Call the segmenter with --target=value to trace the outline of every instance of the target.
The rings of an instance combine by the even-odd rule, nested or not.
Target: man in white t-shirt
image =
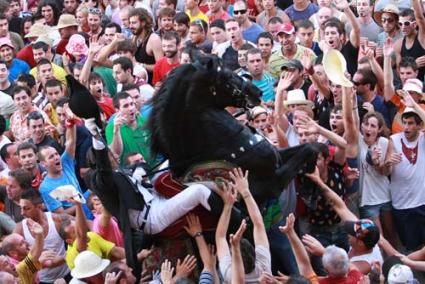
[[[425,165],[425,134],[422,132],[425,119],[425,111],[412,98],[409,94],[405,93],[403,101],[405,102],[406,108],[402,115],[402,120],[403,132],[394,134],[390,137],[389,150],[389,158],[386,162],[392,166],[390,189],[394,211],[394,220],[401,240],[408,250],[412,250],[425,243],[425,228],[423,224],[425,221],[425,177],[424,173]]]

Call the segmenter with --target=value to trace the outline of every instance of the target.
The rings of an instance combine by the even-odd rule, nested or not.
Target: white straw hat
[[[296,90],[292,90],[288,91],[287,96],[287,100],[283,101],[285,106],[297,104],[298,105],[307,105],[311,107],[313,107],[313,103],[309,100],[306,99],[305,95],[303,90],[299,89],[294,89]]]
[[[340,85],[346,87],[352,87],[353,83],[345,77],[345,73],[347,70],[346,66],[347,64],[345,59],[341,52],[335,49],[331,49],[326,52],[323,58],[323,66],[326,74],[329,79],[335,84]]]
[[[103,271],[110,263],[110,260],[101,258],[92,251],[85,250],[77,255],[74,261],[75,266],[73,270],[72,268],[71,275],[75,278],[80,279],[85,278],[96,275]]]

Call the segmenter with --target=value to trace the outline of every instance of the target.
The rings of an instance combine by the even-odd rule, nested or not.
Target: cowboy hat
[[[46,25],[40,23],[36,23],[30,27],[29,32],[24,36],[25,38],[38,37],[43,35],[47,35],[50,31],[50,28]]]
[[[59,29],[68,27],[73,26],[77,26],[78,28],[78,24],[74,15],[66,14],[62,14],[64,15],[61,15],[58,21],[58,23],[56,27],[56,29]]]
[[[100,273],[110,264],[110,260],[101,258],[93,252],[88,250],[85,250],[77,255],[74,261],[75,268],[71,270],[71,275],[75,278],[80,279],[85,278],[96,275]]]
[[[331,81],[336,84],[346,87],[352,87],[353,83],[345,77],[345,72],[347,71],[346,66],[346,61],[344,57],[341,52],[335,49],[331,49],[325,53],[323,59],[323,66],[326,74]]]
[[[396,21],[398,21],[399,14],[400,12],[398,8],[393,4],[387,4],[384,8],[378,11],[374,11],[373,14],[373,18],[377,25],[382,26],[382,20],[381,18],[383,13],[390,13],[395,15],[396,17]]]
[[[287,100],[284,101],[284,105],[287,106],[296,104],[297,105],[307,105],[311,107],[313,107],[313,103],[309,100],[306,99],[305,95],[303,90],[299,89],[294,89],[296,90],[292,90],[288,91],[287,96]]]

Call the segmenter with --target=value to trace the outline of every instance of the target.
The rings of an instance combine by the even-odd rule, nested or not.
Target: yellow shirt
[[[110,255],[111,250],[115,247],[114,243],[107,241],[97,234],[93,232],[88,232],[87,237],[89,238],[87,246],[87,250],[91,251],[103,259],[108,259]],[[76,246],[76,240],[72,245],[68,245],[66,256],[66,262],[69,268],[72,269],[74,268],[74,261],[79,253]]]
[[[34,278],[35,273],[42,268],[42,266],[40,262],[34,260],[32,255],[29,253],[22,261],[17,264],[16,269],[21,284],[30,284],[35,283]]]
[[[56,79],[62,82],[62,84],[64,84],[65,88],[67,85],[66,76],[67,74],[65,70],[61,67],[51,62],[53,74]],[[35,67],[30,70],[30,74],[37,78],[38,72],[37,67]]]
[[[202,20],[206,22],[207,23],[209,23],[209,21],[208,17],[202,12],[200,10],[198,14],[193,16],[191,15],[189,10],[187,10],[186,13],[190,19],[190,22],[192,22],[196,20]]]

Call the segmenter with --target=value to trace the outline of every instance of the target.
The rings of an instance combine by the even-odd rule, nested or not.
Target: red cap
[[[281,24],[277,33],[277,34],[282,33],[282,32],[287,34],[289,35],[294,33],[295,31],[295,30],[294,26],[290,23],[283,23],[285,24]]]

